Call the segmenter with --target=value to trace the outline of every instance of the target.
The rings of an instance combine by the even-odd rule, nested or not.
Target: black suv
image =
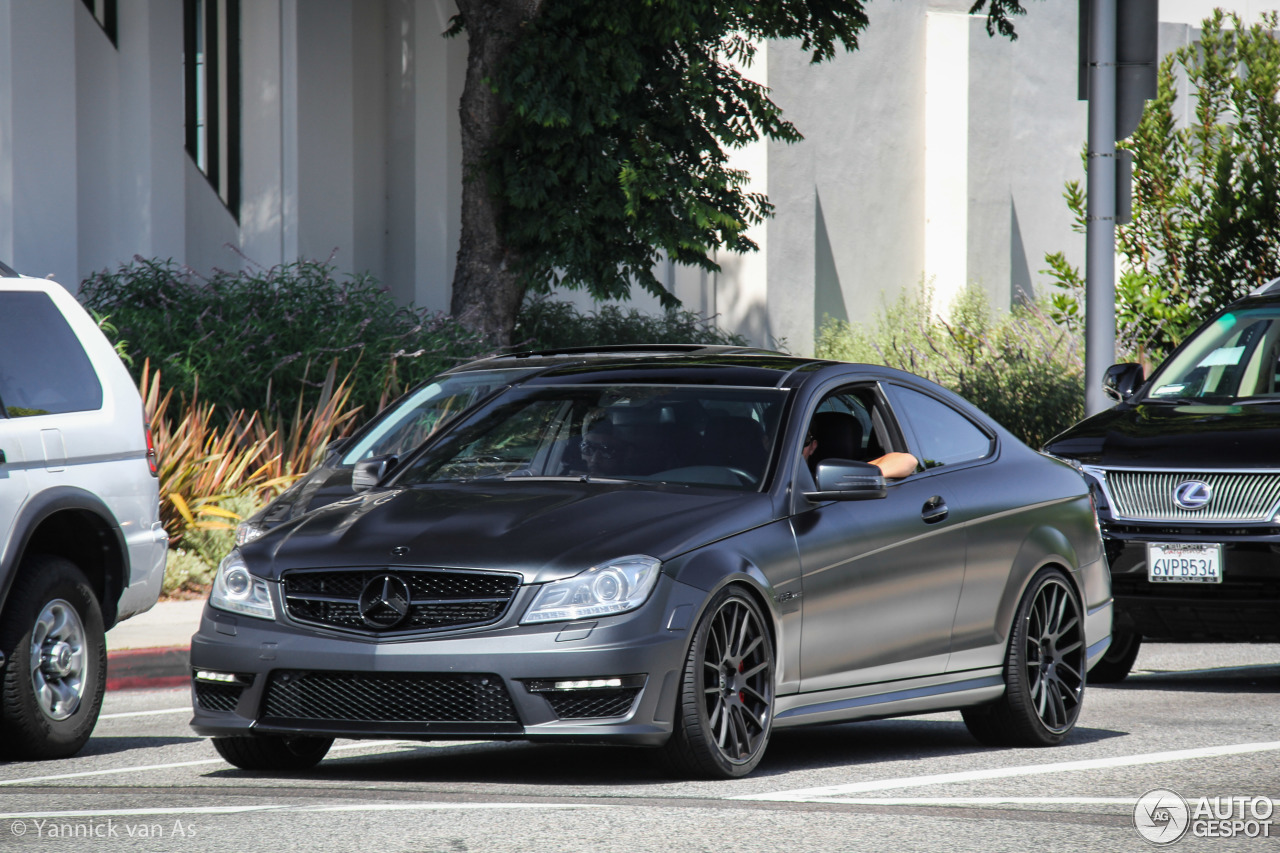
[[[1079,465],[1093,486],[1111,570],[1115,617],[1112,649],[1090,673],[1091,682],[1119,681],[1129,673],[1143,638],[1187,642],[1280,642],[1280,278],[1220,311],[1192,335],[1146,380],[1139,364],[1117,364],[1108,370],[1103,385],[1118,406],[1088,418],[1050,441],[1044,450]]]

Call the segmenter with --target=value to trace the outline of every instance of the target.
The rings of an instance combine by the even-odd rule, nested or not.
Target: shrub
[[[227,510],[227,500],[267,501],[320,461],[329,441],[350,424],[355,412],[349,409],[351,375],[337,383],[335,361],[320,386],[316,409],[296,411],[286,427],[239,409],[226,417],[224,426],[217,423],[215,405],[196,398],[175,401],[172,388],[162,395],[160,377],[144,360],[140,389],[155,445],[159,472],[162,520],[173,545],[201,551],[187,542],[199,530],[232,529],[238,510]]]
[[[1157,366],[1184,338],[1220,308],[1280,274],[1280,58],[1280,12],[1264,12],[1259,23],[1247,26],[1240,15],[1217,10],[1204,21],[1198,38],[1168,54],[1160,63],[1156,96],[1146,108],[1135,134],[1119,146],[1133,152],[1132,222],[1117,227],[1118,278],[1116,290],[1117,345],[1121,358]],[[1047,269],[1062,290],[1053,297],[1056,317],[1070,324],[1080,325],[1084,316],[1085,282],[1061,252],[1046,255]],[[1078,233],[1084,233],[1088,202],[1078,179],[1067,183],[1064,194]]]
[[[372,415],[381,400],[460,362],[489,352],[491,347],[449,317],[411,306],[397,306],[391,296],[369,275],[339,277],[331,264],[312,261],[234,272],[219,270],[205,278],[172,262],[138,258],[115,272],[97,272],[81,284],[80,299],[88,308],[110,320],[109,336],[130,358],[136,378],[141,378],[138,366],[149,360],[179,397],[195,401],[197,392],[216,407],[221,423],[237,409],[277,417],[316,405],[326,365],[336,362],[338,375],[350,376],[351,406]]]
[[[634,308],[624,309],[616,305],[606,304],[586,316],[570,303],[553,301],[546,297],[536,296],[527,300],[518,319],[513,337],[522,349],[552,349],[619,344],[697,343],[701,344],[746,345],[746,338],[718,329],[713,322],[692,312],[675,309],[658,314],[646,314]]]
[[[896,302],[886,305],[871,331],[830,319],[821,328],[816,350],[819,357],[883,364],[925,376],[964,397],[1026,443],[1036,448],[1084,416],[1083,364],[1079,339],[1053,322],[1041,305],[1018,304],[1009,315],[994,318],[984,292],[972,286],[957,300],[949,323],[933,315],[931,292],[925,287],[913,293],[903,293]]]
[[[171,548],[168,554],[161,594],[169,596],[203,593],[212,582],[218,565],[234,546],[236,522],[255,513],[262,505],[262,501],[250,491],[240,495],[222,499],[206,506],[206,510],[215,506],[219,511],[218,515],[199,522],[183,531],[181,547]]]

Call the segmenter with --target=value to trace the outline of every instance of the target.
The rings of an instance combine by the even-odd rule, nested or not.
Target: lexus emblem
[[[1192,511],[1201,509],[1207,505],[1212,496],[1212,489],[1207,483],[1197,480],[1189,480],[1181,483],[1175,488],[1173,496],[1175,504],[1180,508],[1184,510]]]
[[[385,630],[393,628],[401,624],[409,614],[411,601],[411,593],[408,585],[402,578],[388,574],[376,576],[366,583],[359,597],[359,612],[362,619],[367,626],[376,630]]]

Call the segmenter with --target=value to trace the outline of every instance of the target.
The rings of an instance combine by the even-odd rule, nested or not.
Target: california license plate
[[[1147,548],[1149,582],[1222,583],[1222,546],[1217,544],[1166,543],[1148,543]]]

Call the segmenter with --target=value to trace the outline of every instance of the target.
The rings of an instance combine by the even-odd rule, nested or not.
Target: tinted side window
[[[96,410],[102,407],[103,391],[89,359],[64,317],[47,294],[36,292],[1,292],[0,297],[0,399],[9,417],[16,417]]]
[[[891,386],[893,401],[901,417],[910,423],[920,444],[919,450],[924,467],[931,468],[983,458],[991,452],[993,440],[967,418],[946,404],[919,392],[900,386]]]

